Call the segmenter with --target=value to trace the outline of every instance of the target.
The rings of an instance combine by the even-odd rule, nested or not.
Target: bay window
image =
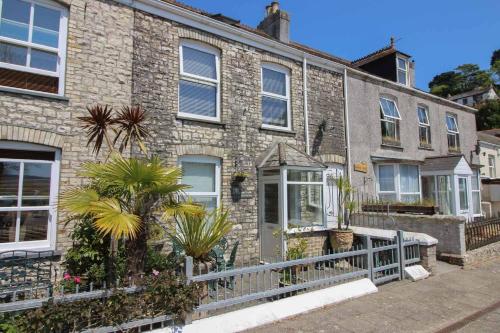
[[[465,177],[458,177],[458,181],[459,199],[459,204],[460,212],[466,212],[469,210],[468,189],[467,178]]]
[[[14,88],[18,88],[62,95],[64,91],[64,76],[66,52],[67,9],[53,1],[25,0],[0,0],[0,85]]]
[[[448,147],[450,151],[457,152],[460,150],[459,133],[456,115],[448,114],[446,116],[447,135],[448,143]]]
[[[179,105],[179,115],[185,117],[197,119],[219,121],[220,119],[220,104],[219,51],[209,46],[199,43],[191,41],[182,41],[179,49],[180,57]]]
[[[38,145],[29,145],[15,144],[10,143],[0,143],[0,249],[5,250],[28,249],[40,249],[52,247],[55,241],[55,205],[57,200],[60,152],[47,147],[42,150],[19,150],[25,147],[39,149]]]
[[[206,156],[183,156],[180,160],[180,165],[182,169],[182,178],[181,183],[191,187],[184,191],[190,196],[193,201],[202,205],[207,211],[211,211],[220,206],[220,159]]]
[[[400,141],[399,124],[401,117],[395,101],[384,97],[381,97],[379,101],[381,121],[382,135],[382,143],[387,144],[394,144],[399,145]]]
[[[261,74],[261,83],[262,81],[261,92],[262,126],[266,128],[291,130],[290,104],[289,71],[283,67],[271,64],[262,65]]]
[[[471,177],[471,190],[472,194],[473,214],[476,215],[481,215],[481,207],[480,186],[480,181],[479,170],[473,170],[473,174]]]
[[[425,146],[430,146],[431,142],[430,123],[429,121],[428,110],[427,108],[422,106],[418,106],[417,109],[419,125],[419,138],[420,146],[427,147]]]
[[[386,202],[396,202],[398,201],[411,203],[420,201],[421,197],[420,192],[420,178],[419,169],[417,165],[395,164],[380,164],[377,168],[377,192],[379,200]]]

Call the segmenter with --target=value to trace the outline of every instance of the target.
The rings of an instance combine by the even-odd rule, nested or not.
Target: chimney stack
[[[279,3],[275,1],[266,7],[266,16],[259,24],[257,28],[258,29],[279,40],[286,43],[289,43],[289,29],[290,19],[288,13],[284,11],[279,9]]]

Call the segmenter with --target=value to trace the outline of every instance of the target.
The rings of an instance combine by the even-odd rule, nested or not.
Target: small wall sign
[[[359,172],[366,173],[368,172],[368,166],[366,162],[361,162],[359,163],[355,163],[354,166],[354,170]]]

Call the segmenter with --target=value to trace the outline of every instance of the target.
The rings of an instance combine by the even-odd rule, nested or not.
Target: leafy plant
[[[88,178],[91,184],[70,190],[63,193],[60,205],[66,211],[78,218],[89,217],[93,220],[92,224],[101,235],[125,240],[128,273],[134,275],[143,271],[146,252],[149,226],[153,221],[159,223],[177,214],[185,216],[192,214],[203,214],[203,210],[199,205],[181,201],[183,191],[187,186],[179,183],[181,175],[181,169],[174,167],[165,167],[158,157],[143,159],[132,158],[126,159],[118,154],[113,154],[109,161],[104,163],[90,162],[83,164],[80,175]],[[161,214],[161,221],[156,215]]]
[[[148,246],[144,271],[147,274],[151,274],[156,271],[160,272],[172,270],[172,271],[180,267],[181,262],[183,258],[180,258],[176,256],[168,255],[157,250],[152,246]]]
[[[123,133],[123,138],[118,150],[121,152],[132,142],[137,142],[142,152],[147,156],[147,149],[143,141],[150,135],[143,123],[146,118],[146,112],[138,106],[130,107],[125,105],[118,114],[114,121],[118,124],[118,130],[114,142],[115,144],[120,139]]]
[[[194,260],[201,261],[207,261],[210,252],[221,240],[225,236],[232,230],[233,223],[228,220],[228,211],[220,208],[214,210],[210,213],[198,215],[194,214],[178,214],[175,219],[176,223],[171,228],[168,233],[173,242],[176,242],[184,251],[187,256],[191,256]]]
[[[338,230],[342,230],[342,225],[345,224],[345,230],[349,229],[350,222],[350,218],[352,214],[356,208],[356,203],[353,197],[354,193],[354,189],[351,185],[349,179],[343,176],[333,179],[337,187],[338,194],[337,198],[338,202],[338,210],[339,212],[337,220],[338,220]]]
[[[107,105],[103,106],[98,104],[91,107],[87,107],[87,110],[90,115],[77,118],[84,122],[83,128],[87,130],[88,141],[87,146],[89,146],[95,140],[93,150],[94,153],[98,154],[102,146],[103,141],[105,140],[109,149],[113,151],[113,145],[108,132],[111,127],[116,124],[116,120],[112,116],[112,108]]]

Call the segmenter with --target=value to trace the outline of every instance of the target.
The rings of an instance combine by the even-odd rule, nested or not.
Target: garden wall
[[[358,226],[362,226],[372,228],[376,228],[408,231],[412,232],[425,233],[439,240],[436,249],[438,256],[445,256],[449,255],[458,257],[462,257],[466,255],[465,236],[465,218],[461,217],[444,215],[435,215],[431,216],[425,215],[393,214],[367,213],[354,213],[352,224]]]

